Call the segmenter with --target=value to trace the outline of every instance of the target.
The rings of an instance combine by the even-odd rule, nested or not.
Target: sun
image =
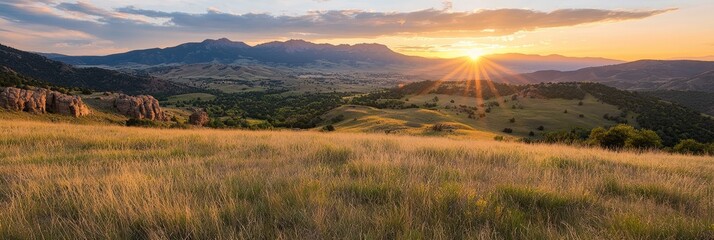
[[[467,51],[467,55],[471,60],[475,61],[480,59],[485,53],[482,49],[472,49]]]

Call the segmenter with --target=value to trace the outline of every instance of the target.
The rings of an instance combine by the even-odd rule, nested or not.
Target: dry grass
[[[656,153],[619,153],[563,146],[529,145],[488,141],[464,141],[436,138],[342,133],[217,131],[213,130],[161,130],[106,126],[88,126],[0,120],[0,239],[29,238],[109,239],[244,238],[322,239],[327,238],[400,238],[451,239],[455,238],[538,239],[567,238],[603,239],[708,239],[714,237],[714,159]]]

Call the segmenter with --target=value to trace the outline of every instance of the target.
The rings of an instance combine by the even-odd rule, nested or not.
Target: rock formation
[[[22,89],[11,87],[0,88],[0,107],[14,111],[23,111],[33,113],[47,113],[47,112],[73,116],[76,117],[85,116],[90,114],[90,110],[82,101],[80,97],[67,95],[62,93],[42,88],[31,90]]]
[[[132,96],[121,94],[114,101],[114,106],[118,111],[120,113],[127,116],[138,119],[146,119],[160,121],[164,121],[168,120],[167,117],[160,107],[158,100],[151,96],[146,95]]]
[[[203,126],[209,122],[209,119],[208,113],[202,110],[196,110],[198,111],[194,111],[189,117],[189,123],[193,125],[202,126]]]

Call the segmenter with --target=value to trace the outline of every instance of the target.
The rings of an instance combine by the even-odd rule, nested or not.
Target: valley
[[[0,240],[43,239],[173,240],[210,239],[463,239],[504,240],[576,239],[657,240],[714,240],[714,14],[714,1],[693,0],[567,1],[476,1],[460,0],[420,1],[274,0],[265,1],[185,0],[0,0]]]
[[[578,58],[553,55],[499,54],[467,58],[435,59],[402,55],[378,44],[334,45],[295,40],[251,45],[226,39],[208,40],[164,48],[138,50],[105,56],[40,55],[0,45],[0,239],[324,239],[347,238],[372,239],[711,239],[714,235],[714,131],[711,80],[714,62],[645,60],[629,62],[600,58]]]

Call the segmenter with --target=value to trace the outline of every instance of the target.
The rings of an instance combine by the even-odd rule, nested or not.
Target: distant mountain
[[[499,80],[509,82],[523,80],[535,83],[544,82],[597,82],[622,89],[631,90],[673,90],[714,92],[714,62],[686,60],[641,60],[633,62],[607,66],[585,68],[574,71],[541,71],[513,76],[505,77]]]
[[[624,61],[603,58],[583,57],[568,57],[560,55],[531,55],[515,53],[510,53],[506,54],[496,54],[483,56],[482,57],[507,68],[513,72],[521,73],[532,72],[542,70],[548,70],[569,71],[576,70],[588,67],[604,66],[624,63]]]
[[[0,45],[0,67],[4,67],[25,76],[59,86],[89,88],[95,90],[121,92],[129,94],[149,94],[162,96],[186,92],[196,90],[187,86],[152,77],[145,77],[135,76],[110,70],[98,68],[76,68],[72,66],[61,62],[55,61],[34,53],[26,52],[2,45]]]
[[[235,42],[223,37],[222,39],[182,44],[174,47],[139,50],[104,56],[64,56],[46,55],[53,59],[71,64],[80,65],[115,67],[128,67],[164,65],[209,63],[234,64],[248,61],[255,63],[270,65],[277,64],[289,66],[314,66],[332,69],[339,65],[353,66],[359,69],[372,71],[381,69],[409,72],[439,65],[453,61],[471,61],[466,59],[433,59],[404,55],[393,51],[386,46],[378,44],[335,45],[329,44],[317,44],[301,40],[277,41],[251,46],[241,42]],[[484,56],[494,63],[518,73],[542,70],[559,70],[563,71],[579,69],[585,67],[598,66],[622,63],[621,61],[601,58],[574,58],[557,55],[542,56],[538,55],[512,54],[499,54]],[[453,70],[444,68],[425,73],[436,75],[447,73]]]
[[[53,59],[76,65],[102,65],[113,66],[137,64],[142,65],[213,63],[231,64],[243,60],[292,65],[304,65],[321,61],[354,63],[359,62],[367,62],[375,64],[393,64],[421,59],[399,54],[382,45],[374,44],[341,45],[317,44],[299,40],[292,40],[284,42],[271,42],[254,46],[250,46],[242,42],[236,42],[224,38],[216,40],[208,40],[198,43],[187,43],[172,47],[161,49],[157,48],[132,51],[124,53],[101,56],[58,57]]]

